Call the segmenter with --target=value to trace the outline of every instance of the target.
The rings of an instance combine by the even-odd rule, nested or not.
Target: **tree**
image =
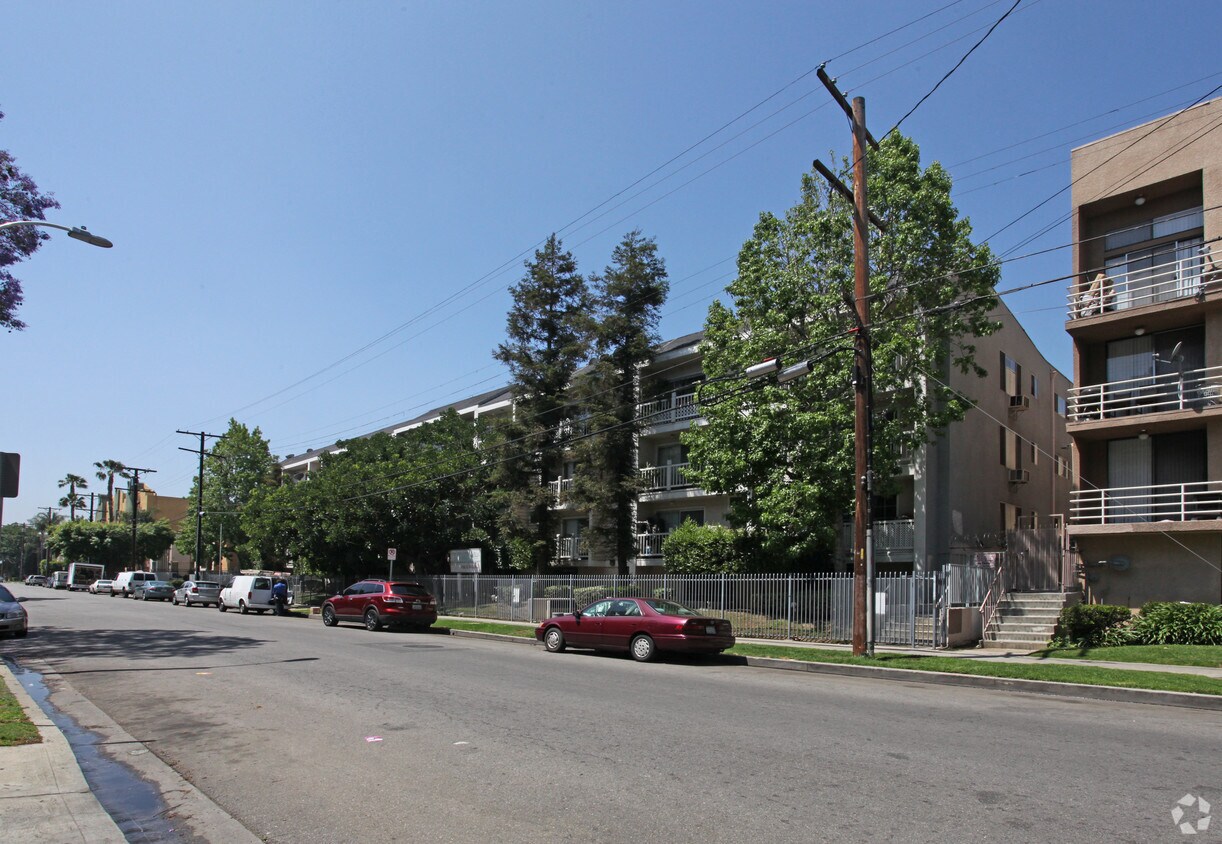
[[[69,492],[59,500],[60,506],[69,507],[69,521],[75,521],[75,508],[84,506],[83,498],[77,493],[77,489],[87,489],[88,481],[84,477],[70,473],[58,482],[59,488],[67,487]]]
[[[500,463],[495,474],[498,487],[504,491],[502,529],[508,537],[527,544],[535,573],[543,573],[554,558],[557,519],[548,482],[560,475],[572,410],[567,392],[574,373],[585,359],[588,347],[586,322],[590,299],[585,279],[579,274],[572,254],[563,250],[560,240],[553,233],[531,261],[525,262],[526,274],[511,290],[514,302],[507,319],[507,341],[499,345],[494,357],[509,367],[515,408],[514,420],[504,427],[504,454],[517,453],[525,456]]]
[[[612,551],[620,574],[628,574],[628,560],[635,556],[635,502],[640,483],[636,443],[641,424],[637,418],[640,367],[648,361],[657,342],[657,322],[669,289],[664,260],[658,256],[656,242],[634,229],[617,245],[603,274],[592,278],[595,317],[590,328],[596,355],[590,367],[578,380],[574,390],[585,425],[592,435],[577,442],[574,453],[579,467],[574,480],[574,503],[591,511],[593,535]]]
[[[223,537],[226,546],[237,551],[239,565],[244,566],[251,561],[249,555],[241,549],[247,546],[248,538],[242,526],[241,512],[259,489],[274,487],[279,483],[279,469],[276,457],[271,453],[269,444],[257,426],[252,430],[232,418],[224,437],[218,440],[204,460],[203,515],[200,528],[209,546],[213,537]],[[196,551],[196,519],[184,519],[174,543],[181,554],[194,555]],[[188,495],[188,501],[197,502],[200,478],[196,477]]]
[[[22,284],[7,268],[31,256],[50,235],[34,226],[18,226],[0,230],[0,325],[11,331],[24,329],[27,325],[15,315],[23,300]],[[0,221],[25,220],[45,220],[45,210],[60,208],[59,204],[51,194],[42,194],[32,179],[18,168],[12,155],[4,150],[0,150]],[[0,111],[0,121],[5,116]]]
[[[242,514],[246,545],[238,549],[251,558],[294,562],[294,570],[355,579],[387,571],[386,548],[398,549],[396,569],[405,575],[410,562],[418,573],[442,571],[448,550],[473,544],[489,547],[488,537],[476,528],[494,518],[486,495],[486,474],[477,442],[481,426],[450,410],[434,421],[394,436],[384,433],[344,442],[342,452],[323,455],[320,467],[302,481],[258,490]]]
[[[706,324],[703,365],[710,381],[700,393],[707,424],[685,433],[695,478],[704,488],[733,495],[729,518],[755,546],[757,568],[807,565],[832,550],[838,518],[853,502],[854,453],[852,396],[853,264],[851,209],[846,201],[810,173],[803,177],[801,202],[780,218],[765,212],[739,253],[737,278],[728,288],[733,304],[710,306]],[[938,163],[921,170],[918,147],[909,139],[894,133],[869,158],[869,194],[872,210],[889,226],[884,234],[871,229],[869,282],[872,301],[874,386],[879,405],[874,418],[874,470],[879,493],[896,473],[899,454],[917,448],[967,410],[964,401],[940,384],[951,366],[983,376],[974,359],[973,337],[991,334],[998,325],[990,319],[998,273],[987,246],[972,244],[970,223],[959,217],[950,199],[950,178]],[[785,365],[812,358],[812,373],[785,386],[761,384],[745,389],[739,376],[748,365],[779,355]]]
[[[19,578],[26,574],[31,574],[36,572],[40,546],[39,530],[31,523],[11,522],[0,527],[0,560],[6,564],[6,574],[13,574]]]
[[[129,478],[126,465],[117,460],[103,460],[95,462],[96,478],[107,482],[107,492],[104,507],[105,514],[102,521],[114,521],[113,503],[114,489],[114,478],[119,477],[125,479]]]

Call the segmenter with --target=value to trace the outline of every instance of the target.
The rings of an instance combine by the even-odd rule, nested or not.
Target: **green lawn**
[[[1154,690],[1222,695],[1222,680],[1192,675],[1071,665],[1004,663],[968,657],[932,656],[881,653],[872,658],[855,657],[846,651],[779,645],[740,644],[726,652],[730,655],[787,659],[801,661],[882,667],[961,674]],[[504,634],[524,638],[533,638],[533,627],[487,622],[446,619],[438,626],[452,629]],[[1137,661],[1125,656],[1121,661]],[[1116,652],[1130,649],[1105,649]]]
[[[0,747],[30,744],[41,742],[41,737],[37,729],[26,717],[22,708],[15,697],[8,689],[4,683],[0,683]]]
[[[1135,645],[1129,646],[1087,648],[1050,648],[1031,655],[1040,658],[1081,659],[1103,661],[1195,666],[1222,667],[1222,646],[1196,645]]]

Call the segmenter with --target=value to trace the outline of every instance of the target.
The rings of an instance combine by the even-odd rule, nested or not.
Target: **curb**
[[[729,655],[721,657],[727,663],[750,667],[908,682],[926,683],[1092,700],[1173,706],[1222,712],[1222,696],[1070,683],[881,667]],[[446,629],[451,636],[537,645],[536,640],[502,634]]]

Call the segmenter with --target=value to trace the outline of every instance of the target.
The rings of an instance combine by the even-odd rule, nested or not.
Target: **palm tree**
[[[60,488],[68,487],[69,491],[67,495],[60,499],[60,505],[69,507],[70,513],[70,521],[75,519],[75,508],[84,506],[84,502],[81,496],[77,493],[77,489],[87,489],[88,482],[84,477],[69,473],[57,483]]]
[[[113,521],[113,502],[114,480],[116,476],[123,478],[127,478],[126,466],[121,462],[114,460],[104,460],[95,463],[94,467],[98,470],[96,474],[97,479],[107,481],[106,513],[105,522]]]

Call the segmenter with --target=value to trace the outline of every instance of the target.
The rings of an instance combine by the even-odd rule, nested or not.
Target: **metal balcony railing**
[[[695,391],[676,392],[642,403],[637,406],[638,417],[647,427],[697,418],[700,414],[696,401]]]
[[[548,482],[552,496],[557,502],[566,499],[568,493],[572,490],[574,482],[574,478],[558,478]]]
[[[637,557],[662,557],[662,545],[668,533],[655,532],[655,533],[636,534]]]
[[[558,560],[566,560],[587,559],[589,555],[588,544],[584,536],[560,536],[555,536],[556,544],[556,556]]]
[[[1091,280],[1083,280],[1068,293],[1068,318],[1072,320],[1195,296],[1202,291],[1204,259],[1199,253],[1152,267],[1131,270],[1127,272],[1110,275],[1100,285]]]
[[[1085,422],[1124,417],[1137,414],[1183,410],[1195,410],[1219,404],[1222,399],[1222,365],[1176,373],[1167,373],[1069,389],[1068,394],[1067,418],[1069,422]]]
[[[914,520],[909,519],[875,521],[872,526],[875,555],[882,553],[888,555],[899,552],[912,552],[914,548]],[[851,555],[854,541],[854,526],[852,522],[847,522],[842,525],[841,540],[841,555]]]
[[[1190,483],[1080,490],[1071,492],[1071,524],[1096,525],[1167,521],[1184,521],[1222,518],[1222,481],[1204,481]]]
[[[693,482],[688,479],[686,474],[691,463],[671,464],[655,467],[645,467],[640,469],[645,491],[662,491],[693,486]]]

